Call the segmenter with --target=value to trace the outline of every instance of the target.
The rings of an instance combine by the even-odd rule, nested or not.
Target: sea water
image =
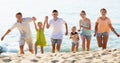
[[[16,22],[15,13],[20,12],[24,13],[23,14],[23,17],[30,17],[35,16],[37,19],[37,21],[42,21],[43,23],[45,15],[46,16],[49,16],[49,19],[52,19],[51,13],[53,9],[57,9],[59,12],[59,17],[63,18],[68,24],[69,34],[70,34],[72,25],[73,26],[76,26],[78,30],[79,29],[79,25],[78,23],[81,18],[80,17],[80,12],[81,10],[85,10],[89,19],[91,19],[92,27],[92,33],[91,46],[91,50],[96,50],[100,49],[98,48],[96,39],[93,35],[94,33],[94,29],[96,20],[100,15],[99,9],[100,10],[102,8],[106,8],[108,12],[107,11],[107,16],[111,19],[113,26],[118,33],[120,33],[120,0],[1,0],[0,3],[0,9],[1,7],[0,14],[0,37],[2,37],[2,36],[7,30],[8,29]],[[3,41],[0,41],[0,46],[2,46],[2,51],[9,53],[18,53],[19,51],[19,43],[18,43],[20,36],[19,31],[16,29],[15,29],[8,35],[7,35]],[[120,48],[120,38],[116,37],[116,36],[112,31],[109,36],[108,47],[108,49],[119,48]],[[71,40],[69,39],[69,35],[67,36],[64,35],[64,36],[61,48],[61,52],[70,52],[71,44]],[[45,29],[45,34],[47,42],[47,46],[45,48],[45,53],[51,52],[51,43],[50,39],[51,33],[51,29]],[[36,36],[36,32],[33,24],[31,21],[30,25],[32,33],[33,39],[34,44],[35,42]],[[80,40],[79,49],[81,52],[81,45],[82,43],[80,38]],[[25,45],[25,51],[28,51],[28,47],[29,46]]]

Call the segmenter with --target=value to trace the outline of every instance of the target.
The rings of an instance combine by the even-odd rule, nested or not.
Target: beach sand
[[[71,52],[66,52],[56,53],[52,54],[52,53],[39,54],[35,56],[36,55],[30,54],[26,54],[22,55],[18,54],[8,55],[0,55],[0,63],[120,63],[120,49],[114,49],[112,50],[106,50],[96,51],[92,51],[86,52],[88,51],[82,52],[73,53]]]

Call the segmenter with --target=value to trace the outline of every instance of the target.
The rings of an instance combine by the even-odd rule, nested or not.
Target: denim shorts
[[[97,33],[97,37],[108,36],[108,33],[106,32],[102,33]]]
[[[53,44],[57,44],[61,45],[62,41],[62,39],[55,39],[51,38],[52,45]]]
[[[83,36],[87,39],[90,39],[91,41],[91,35],[88,35],[81,33],[81,36]]]
[[[72,42],[72,46],[76,46],[76,45],[80,43],[76,42],[78,43]]]

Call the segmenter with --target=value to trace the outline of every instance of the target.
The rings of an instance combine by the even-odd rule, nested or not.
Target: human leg
[[[34,53],[33,47],[32,38],[24,40],[26,41],[29,48],[29,53],[30,51],[33,55]]]
[[[97,37],[98,47],[102,47],[103,43],[102,42],[102,34],[98,33],[96,39]]]
[[[82,51],[85,51],[85,37],[83,36],[81,36],[82,42]]]
[[[87,41],[87,46],[86,44],[87,48],[87,51],[90,51],[90,47],[91,35],[87,35],[85,36]]]
[[[79,43],[76,43],[76,52],[78,52]]]
[[[34,46],[35,48],[35,54],[37,54],[37,47],[36,42]]]
[[[106,49],[107,48],[107,44],[109,36],[108,37],[108,33],[104,32],[106,33],[103,33],[103,47],[101,48]]]
[[[56,53],[55,52],[56,47],[55,49],[56,42],[56,39],[52,39],[51,37],[52,49],[52,53]]]
[[[45,47],[41,46],[41,51],[42,55],[44,52],[44,48]]]
[[[20,48],[20,54],[24,54],[24,48],[25,40],[22,38],[21,37],[19,42]]]
[[[56,47],[58,52],[60,52],[61,47],[62,39],[57,39],[57,46]]]

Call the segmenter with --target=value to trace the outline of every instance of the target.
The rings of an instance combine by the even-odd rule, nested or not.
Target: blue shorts
[[[76,46],[76,45],[80,43],[76,42],[78,43],[72,42],[72,46]]]
[[[91,35],[88,35],[81,33],[81,36],[83,36],[87,39],[91,40]]]
[[[53,44],[57,44],[61,45],[62,41],[62,39],[55,39],[51,38],[52,45]]]
[[[97,37],[109,36],[108,35],[108,33],[106,32],[102,33],[97,33]]]

